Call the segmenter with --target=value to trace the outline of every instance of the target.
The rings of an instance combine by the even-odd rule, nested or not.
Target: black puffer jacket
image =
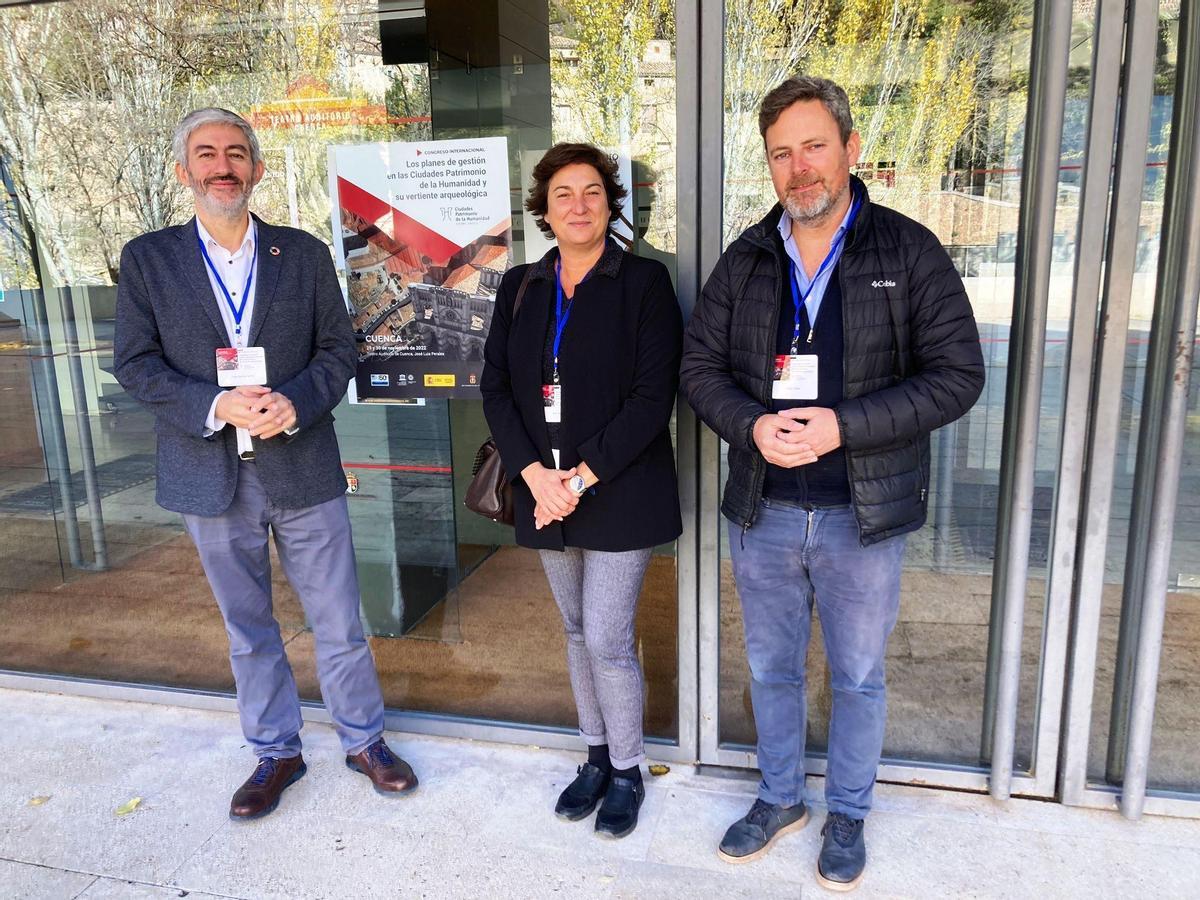
[[[848,236],[839,265],[844,325],[844,400],[835,407],[846,455],[852,500],[863,545],[918,529],[925,522],[930,469],[930,432],[962,416],[977,401],[984,383],[984,367],[976,324],[961,280],[943,247],[926,227],[892,210],[871,204],[862,181],[851,179],[865,201]],[[753,525],[762,494],[766,463],[751,439],[754,422],[769,410],[775,338],[782,292],[787,289],[787,259],[776,229],[782,208],[778,204],[762,221],[748,229],[724,252],[705,285],[685,333],[681,380],[683,391],[697,414],[729,444],[729,474],[721,512],[745,527]]]

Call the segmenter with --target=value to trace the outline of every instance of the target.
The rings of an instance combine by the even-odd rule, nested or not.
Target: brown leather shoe
[[[381,738],[354,756],[346,756],[346,765],[352,770],[366,775],[372,782],[376,792],[383,793],[406,794],[416,789],[418,781],[410,765],[394,754]]]
[[[277,806],[282,793],[287,787],[300,779],[308,770],[301,756],[288,758],[261,757],[253,774],[234,794],[230,808],[230,818],[237,820],[255,819],[271,813]]]

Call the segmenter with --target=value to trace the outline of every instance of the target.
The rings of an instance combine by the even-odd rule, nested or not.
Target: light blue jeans
[[[863,548],[851,507],[806,510],[793,504],[764,499],[755,525],[743,533],[740,525],[729,523],[733,569],[743,611],[747,656],[752,678],[751,693],[758,738],[758,761],[762,777],[758,796],[770,803],[790,807],[804,799],[806,720],[806,662],[814,604],[820,619],[833,692],[825,789],[828,810],[863,819],[871,806],[876,771],[881,756],[886,716],[884,652],[898,615],[901,565],[906,539],[901,535]]]

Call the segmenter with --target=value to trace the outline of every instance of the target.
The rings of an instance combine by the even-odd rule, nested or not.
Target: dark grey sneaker
[[[718,849],[718,855],[727,862],[737,864],[751,861],[765,854],[778,837],[804,827],[808,820],[808,810],[803,802],[786,808],[757,799],[745,817],[732,824],[727,831]]]
[[[863,876],[866,860],[864,832],[864,821],[839,813],[830,813],[822,827],[823,843],[817,863],[817,881],[821,886],[834,891],[850,891],[857,887]]]

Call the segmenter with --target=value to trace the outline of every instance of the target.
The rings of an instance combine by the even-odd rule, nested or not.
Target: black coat
[[[930,471],[930,432],[962,416],[977,401],[984,383],[984,367],[976,324],[961,279],[937,238],[923,225],[866,199],[846,240],[839,267],[844,326],[844,400],[834,406],[845,451],[853,504],[863,545],[918,529],[925,522]],[[729,474],[721,512],[745,528],[754,524],[767,465],[751,439],[754,422],[770,409],[772,367],[779,310],[790,269],[776,228],[783,209],[778,204],[762,221],[748,229],[725,251],[705,285],[687,329],[681,375],[683,392],[699,416],[729,444]],[[855,186],[866,197],[866,187],[855,177]]]
[[[531,548],[562,549],[567,546],[606,551],[642,549],[673,541],[682,531],[672,444],[668,429],[677,390],[683,322],[669,275],[663,264],[624,252],[610,241],[590,277],[576,287],[570,318],[564,331],[558,361],[564,399],[560,438],[560,464],[564,470],[586,461],[600,481],[565,520],[536,531],[533,518],[534,500],[519,473],[533,461],[554,467],[542,400],[542,353],[554,301],[556,248],[534,264],[515,324],[511,318],[515,295],[528,266],[516,266],[506,274],[500,286],[485,348],[485,363],[481,379],[484,412],[507,473],[513,481],[517,543]]]

